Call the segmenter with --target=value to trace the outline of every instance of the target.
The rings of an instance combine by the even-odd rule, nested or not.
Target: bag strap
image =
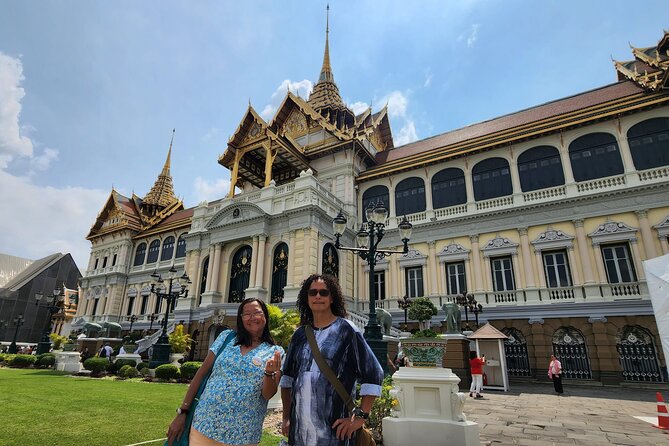
[[[354,408],[354,404],[350,395],[345,389],[341,382],[339,381],[334,372],[328,365],[323,357],[316,340],[313,329],[310,325],[305,325],[305,333],[314,358],[319,368],[337,392],[340,397],[344,402],[349,412],[352,412]]]

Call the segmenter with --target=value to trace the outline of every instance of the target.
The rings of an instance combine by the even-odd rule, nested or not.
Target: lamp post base
[[[157,343],[153,345],[152,357],[149,366],[150,369],[154,369],[160,365],[170,363],[169,357],[171,351],[171,347],[169,343]]]
[[[16,343],[14,340],[10,345],[8,351],[9,354],[15,354],[18,352],[18,348]]]
[[[49,353],[51,348],[51,342],[49,341],[45,341],[43,340],[38,343],[36,354],[38,355],[46,353]]]
[[[366,339],[367,342],[374,354],[382,368],[384,372],[384,376],[388,374],[388,369],[387,365],[388,357],[388,350],[387,341],[380,339]]]

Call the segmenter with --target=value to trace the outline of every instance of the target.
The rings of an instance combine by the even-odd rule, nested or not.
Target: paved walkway
[[[648,417],[657,422],[656,390],[638,389],[615,387],[585,387],[572,385],[566,381],[564,397],[555,395],[551,384],[512,384],[510,392],[487,391],[482,399],[468,398],[464,411],[469,420],[479,423],[481,445],[551,445],[558,444],[595,445],[632,445],[636,446],[655,445],[669,446],[669,432],[655,428],[649,423],[635,418],[635,416]],[[666,402],[669,398],[669,385],[660,391]]]

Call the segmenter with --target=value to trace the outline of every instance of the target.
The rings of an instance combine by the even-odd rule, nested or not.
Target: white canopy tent
[[[647,282],[652,305],[659,333],[665,361],[669,360],[669,254],[663,256],[651,259],[643,262]]]

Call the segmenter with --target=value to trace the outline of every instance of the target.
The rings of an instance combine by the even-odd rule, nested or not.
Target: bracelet
[[[274,378],[274,377],[276,374],[276,372],[270,372],[272,373],[265,371],[264,370],[264,375],[269,377]]]

